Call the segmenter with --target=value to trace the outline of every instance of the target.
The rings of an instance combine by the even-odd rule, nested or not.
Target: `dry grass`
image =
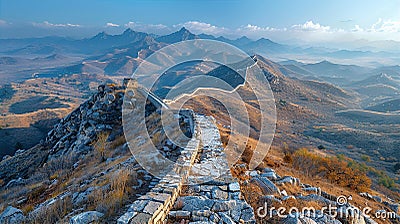
[[[124,135],[120,135],[122,136],[118,136],[114,141],[110,143],[110,147],[111,149],[115,149],[122,145],[126,143],[126,140]]]
[[[37,224],[50,223],[54,223],[58,222],[70,212],[72,208],[72,202],[70,197],[66,197],[66,198],[58,200],[52,204],[41,209],[37,212],[32,213],[28,216],[28,220],[27,223]]]
[[[108,138],[110,134],[109,132],[102,132],[97,135],[97,139],[92,145],[94,148],[96,152],[97,152],[101,162],[104,162],[106,159],[106,150],[109,144],[108,142]]]
[[[94,191],[89,195],[89,199],[88,206],[89,210],[95,210],[106,214],[106,217],[109,217],[117,213],[119,209],[123,207],[124,203],[127,198],[128,194],[132,193],[132,189],[129,187],[134,185],[134,183],[137,179],[137,172],[127,169],[123,169],[109,176],[107,182],[106,180],[107,185],[100,187]]]

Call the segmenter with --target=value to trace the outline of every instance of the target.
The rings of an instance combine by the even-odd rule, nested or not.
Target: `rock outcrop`
[[[10,158],[0,161],[0,178],[6,184],[13,179],[24,178],[28,177],[40,167],[54,159],[64,156],[70,156],[72,161],[77,159],[81,154],[87,154],[91,149],[90,144],[97,138],[97,134],[101,132],[107,131],[111,132],[110,137],[110,141],[115,136],[122,133],[121,123],[122,109],[122,103],[124,94],[123,87],[100,85],[98,91],[71,113],[60,121],[48,134],[45,140],[33,148],[24,151]]]
[[[0,224],[9,224],[13,223],[17,224],[19,223],[23,223],[25,219],[25,217],[20,209],[15,208],[11,206],[8,206],[0,215]]]

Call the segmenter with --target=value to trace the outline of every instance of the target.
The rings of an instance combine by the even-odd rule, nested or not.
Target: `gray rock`
[[[182,209],[183,210],[189,211],[202,210],[211,210],[212,206],[213,208],[214,200],[208,199],[203,196],[184,196],[186,197],[181,197],[180,201],[181,200],[182,200],[184,205]]]
[[[372,195],[369,195],[371,194],[364,192],[366,193],[359,193],[359,195],[363,197],[371,200],[372,199],[373,199]]]
[[[373,200],[374,200],[379,203],[382,203],[382,198],[378,196],[372,196]]]
[[[393,211],[397,213],[399,212],[399,204],[398,203],[396,204],[389,204],[389,208]]]
[[[273,195],[267,195],[263,196],[259,199],[265,203],[270,204],[277,203],[281,204],[282,202],[281,200],[277,198]]]
[[[143,213],[138,213],[135,217],[134,216],[130,222],[131,223],[148,223],[148,222],[152,217],[152,215]]]
[[[117,224],[129,224],[130,220],[138,213],[133,211],[128,211],[119,218],[118,217]]]
[[[207,221],[197,221],[193,222],[189,222],[189,224],[215,224],[213,222]]]
[[[72,197],[72,203],[73,201],[74,206],[78,206],[82,203],[87,201],[88,194],[89,196],[95,189],[94,187],[90,187],[83,192],[77,193],[79,192],[75,192]]]
[[[282,201],[291,200],[296,200],[295,196],[291,195],[289,196],[284,196],[282,197]]]
[[[255,170],[251,170],[253,171],[247,171],[248,173],[248,175],[252,176],[250,177],[255,177],[259,175],[257,171]]]
[[[8,206],[0,215],[0,224],[16,224],[23,223],[25,219],[25,217],[20,209],[15,208],[11,206]]]
[[[89,224],[94,222],[98,222],[104,215],[105,214],[95,211],[87,211],[72,217],[70,220],[70,224]]]
[[[213,222],[214,223],[218,223],[220,221],[220,217],[215,213],[214,213],[210,216],[209,220]]]
[[[5,187],[5,188],[9,188],[15,186],[23,184],[24,180],[21,178],[17,178],[19,179],[14,179],[8,182],[6,186]]]
[[[149,201],[145,208],[144,208],[143,212],[150,214],[154,214],[162,205],[163,204],[159,202]]]
[[[255,219],[254,212],[252,208],[247,208],[242,210],[241,218],[239,219],[241,219],[245,222],[250,223],[255,223]]]
[[[268,179],[263,177],[254,177],[249,181],[252,183],[258,186],[262,191],[264,195],[267,195],[280,194],[280,193],[279,189],[275,186],[275,184]]]
[[[191,214],[192,213],[188,211],[184,211],[180,210],[178,211],[171,211],[169,214],[170,217],[173,217],[179,220],[182,219],[188,220],[190,218]]]
[[[262,173],[261,176],[264,177],[265,177],[271,180],[276,180],[278,179],[278,175],[277,177],[276,173],[272,172],[267,172],[269,173]]]
[[[216,201],[214,205],[211,210],[211,211],[216,212],[220,212],[233,210],[237,205],[236,201],[235,200],[231,200],[229,201]]]
[[[5,155],[4,157],[3,155],[2,161],[5,160],[10,159],[8,158],[13,158],[9,155]]]
[[[205,222],[209,221],[207,217],[195,215],[192,214],[192,216],[191,220],[196,222],[199,221],[207,221]]]
[[[223,212],[219,212],[218,215],[219,215],[221,220],[222,220],[224,224],[235,224],[235,223],[228,214],[227,214]]]
[[[399,208],[400,204],[396,203],[390,203],[385,201],[385,202],[382,203],[387,206],[393,211],[396,213],[397,213],[399,212]]]
[[[240,191],[240,186],[238,182],[232,182],[234,183],[230,183],[229,186],[229,191],[235,192]]]
[[[291,176],[286,176],[276,181],[276,184],[279,185],[289,184],[297,186],[301,184],[300,183],[299,179]]]
[[[200,210],[198,211],[193,211],[192,214],[193,215],[205,217],[209,217],[214,213],[209,210]]]
[[[217,199],[227,199],[228,197],[228,193],[219,189],[218,187],[217,187],[213,189],[212,192],[212,198]]]
[[[306,187],[308,188],[304,188],[301,190],[308,192],[314,193],[318,195],[321,195],[321,188],[317,187]]]
[[[272,172],[275,173],[275,170],[271,168],[264,168],[263,170],[263,174],[264,173]]]

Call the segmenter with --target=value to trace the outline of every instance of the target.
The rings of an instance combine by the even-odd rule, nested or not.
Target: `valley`
[[[270,84],[275,99],[277,118],[275,135],[270,152],[253,176],[241,170],[249,161],[260,130],[258,101],[246,84],[238,89],[249,115],[251,137],[244,153],[232,173],[237,172],[242,188],[254,186],[244,184],[269,172],[267,167],[271,166],[283,175],[297,175],[313,187],[313,179],[285,160],[285,156],[290,155],[299,160],[301,152],[308,156],[302,149],[306,148],[321,161],[332,159],[334,165],[337,157],[354,172],[365,173],[371,180],[370,193],[395,200],[400,200],[400,173],[395,168],[400,161],[400,67],[388,65],[369,66],[359,65],[347,65],[323,60],[318,62],[306,63],[281,56],[301,51],[293,47],[279,44],[264,38],[254,41],[244,37],[233,40],[207,35],[195,35],[185,28],[168,35],[160,36],[126,29],[122,34],[110,35],[103,32],[91,38],[76,40],[49,37],[44,39],[26,40],[0,40],[7,50],[0,53],[0,75],[2,79],[0,85],[0,161],[3,177],[0,187],[15,187],[29,182],[41,206],[45,206],[48,199],[60,200],[65,195],[56,192],[74,193],[74,189],[91,203],[89,208],[103,211],[108,221],[114,220],[124,213],[124,208],[114,201],[106,208],[99,208],[94,204],[114,198],[113,193],[135,193],[121,199],[125,205],[140,199],[154,188],[158,179],[147,174],[129,155],[128,144],[124,138],[120,121],[121,106],[124,90],[120,86],[124,79],[130,77],[138,66],[150,55],[163,47],[180,41],[204,38],[223,41],[234,45],[246,51],[260,68]],[[201,75],[214,77],[236,86],[244,81],[240,76],[226,66],[206,61],[196,61],[178,65],[164,72],[152,90],[162,100],[171,88],[182,80]],[[186,102],[185,107],[191,109],[197,114],[215,117],[222,144],[230,137],[230,119],[225,107],[214,98],[202,97]],[[108,188],[119,174],[119,166],[127,166],[125,184],[146,186],[132,190]],[[32,200],[16,203],[25,194],[21,191],[12,195],[0,194],[4,198],[24,207],[25,214],[39,208]],[[93,151],[100,138],[99,132],[110,131],[105,139],[111,151],[99,164],[97,151]],[[318,183],[332,194],[354,192],[349,187],[336,185],[318,175]],[[151,115],[148,119],[153,137],[165,154],[171,150],[161,147],[167,140],[161,135],[154,136],[158,129],[157,115]],[[101,194],[101,187],[107,188],[101,200],[92,199],[94,193]],[[348,52],[331,51],[325,54],[337,57]],[[102,119],[95,114],[96,110],[113,118]],[[188,188],[183,198],[197,196]],[[260,201],[251,201],[246,193],[246,201],[254,207]],[[109,105],[105,93],[113,94],[114,98]],[[90,181],[83,173],[86,168],[93,177]],[[31,156],[34,160],[19,164],[18,160],[25,160]],[[357,194],[357,203],[362,204],[364,199]],[[380,209],[381,204],[373,202],[374,209]],[[57,171],[57,160],[64,165]],[[116,206],[114,213],[107,213],[112,206]],[[43,182],[49,190],[39,189]],[[64,153],[73,157],[63,160]],[[79,207],[83,201],[77,201],[74,206]],[[22,170],[23,177],[15,172]],[[43,166],[51,161],[51,167]],[[16,170],[6,172],[10,167]],[[390,181],[387,185],[382,179]],[[61,185],[58,180],[67,184]]]

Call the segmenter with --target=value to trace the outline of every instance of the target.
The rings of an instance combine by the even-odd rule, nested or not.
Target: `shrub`
[[[44,194],[47,189],[47,187],[43,184],[42,184],[34,189],[29,193],[27,202],[30,203],[35,203],[41,200],[44,196]]]
[[[367,155],[361,155],[361,159],[364,161],[369,162],[371,162],[371,158]]]
[[[380,176],[378,182],[379,184],[388,188],[389,188],[389,189],[394,187],[395,185],[395,181],[391,178],[385,174],[384,174]]]
[[[108,145],[108,141],[109,133],[107,132],[103,132],[99,134],[98,133],[97,139],[93,144],[93,146],[96,152],[98,152],[99,155],[102,163],[103,162],[106,160],[106,149]]]
[[[292,164],[293,162],[293,158],[291,153],[288,152],[284,154],[283,161],[286,163]]]
[[[337,185],[342,187],[346,187],[359,192],[367,191],[371,185],[371,180],[367,176],[365,170],[360,169],[355,166],[351,166],[350,159],[343,156],[333,157],[323,157],[310,152],[306,149],[298,149],[293,155],[293,168],[304,171],[306,175],[311,176],[320,176],[325,178]]]

